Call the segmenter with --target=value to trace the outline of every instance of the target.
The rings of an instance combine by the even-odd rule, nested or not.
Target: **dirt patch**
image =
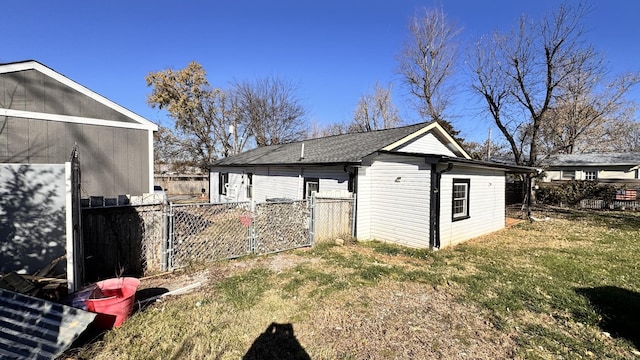
[[[279,273],[294,267],[303,262],[318,262],[318,259],[304,257],[291,253],[280,253],[272,255],[231,260],[214,263],[203,269],[179,269],[175,271],[161,274],[141,279],[139,289],[158,288],[165,289],[168,291],[173,291],[198,283],[205,285],[215,284],[225,278],[257,267],[264,267],[275,273]]]

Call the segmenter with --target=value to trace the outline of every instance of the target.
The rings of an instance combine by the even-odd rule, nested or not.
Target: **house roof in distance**
[[[468,157],[465,151],[435,122],[415,124],[396,128],[338,135],[283,144],[260,147],[229,157],[214,161],[211,166],[275,165],[330,164],[342,163],[349,164],[357,164],[366,156],[383,149],[390,147],[396,148],[412,141],[417,137],[430,130],[434,130],[463,157]]]
[[[640,152],[624,153],[612,153],[599,153],[577,154],[561,154],[553,155],[543,161],[544,165],[553,167],[570,166],[635,166],[640,165]]]

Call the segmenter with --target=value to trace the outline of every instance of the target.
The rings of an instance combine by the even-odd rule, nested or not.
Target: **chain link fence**
[[[251,204],[246,202],[215,204],[206,203],[192,204],[162,204],[90,208],[82,209],[82,226],[88,275],[86,279],[93,280],[122,275],[146,275],[187,266],[192,264],[239,257],[252,254],[262,255],[310,246],[315,242],[338,238],[347,238],[353,234],[355,198],[317,198],[308,200]]]
[[[216,204],[170,205],[169,268],[179,268],[194,263],[233,258],[253,254],[268,254],[312,245],[309,231],[311,210],[307,201],[293,201],[255,204],[254,211],[251,211],[251,204],[247,202]]]
[[[239,203],[211,204],[197,204],[171,205],[169,215],[170,222],[169,251],[169,269],[183,267],[193,263],[240,257],[250,253],[251,221],[250,204],[245,202]]]
[[[311,211],[309,204],[305,199],[301,201],[264,203],[256,204],[254,228],[255,234],[255,246],[253,250],[255,254],[267,254],[312,245],[312,240],[309,232],[311,217]]]

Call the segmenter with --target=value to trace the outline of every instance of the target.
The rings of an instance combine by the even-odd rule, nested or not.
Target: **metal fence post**
[[[168,229],[169,224],[168,219],[168,205],[163,203],[162,208],[162,223],[161,246],[161,271],[167,271],[168,267],[167,259],[168,259],[167,255]]]
[[[166,218],[166,236],[164,237],[163,246],[166,248],[163,252],[163,266],[165,267],[165,271],[173,270],[174,261],[173,260],[173,254],[174,246],[173,248],[174,232],[174,217],[173,211],[174,209],[172,204],[169,204],[167,213]]]

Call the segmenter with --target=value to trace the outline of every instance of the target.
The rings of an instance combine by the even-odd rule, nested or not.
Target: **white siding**
[[[586,176],[585,172],[590,171],[596,171],[598,179],[637,179],[637,171],[633,170],[629,171],[630,166],[607,166],[606,168],[598,167],[589,167],[585,166],[583,167],[578,167],[568,168],[566,169],[575,171],[575,180],[585,180]],[[562,170],[556,169],[551,170],[546,170],[543,181],[548,182],[554,180],[569,180],[561,178]]]
[[[505,225],[505,176],[503,171],[495,170],[486,170],[467,168],[456,166],[453,170],[442,175],[440,191],[441,195],[440,220],[440,235],[441,247],[449,246],[476,237],[502,229]],[[469,218],[452,222],[452,190],[454,178],[470,180],[469,193]]]
[[[453,157],[457,156],[439,140],[430,132],[423,136],[396,150],[402,152],[416,153],[429,154],[444,155]]]
[[[245,169],[239,168],[219,168],[218,171],[210,171],[210,203],[227,202],[231,202],[246,201],[246,190],[245,181],[246,177],[245,173]],[[228,178],[229,180],[227,188],[227,194],[225,195],[219,194],[219,173],[228,173]]]
[[[298,200],[303,198],[304,178],[319,178],[320,191],[348,191],[348,174],[341,165],[340,167],[321,167],[305,169],[301,168],[279,167],[259,167],[231,168],[217,167],[215,171],[211,171],[210,192],[210,202],[226,202],[245,201],[249,200],[246,196],[248,183],[246,174],[252,173],[253,193],[253,199],[257,202],[264,202],[268,199],[285,199]],[[220,172],[229,172],[229,185],[227,195],[218,196],[218,181]]]
[[[209,175],[210,180],[209,185],[209,199],[210,203],[216,203],[220,202],[220,198],[218,192],[219,187],[218,186],[219,176],[219,172],[217,171],[210,171],[210,177]]]
[[[376,159],[369,168],[359,173],[358,216],[358,238],[364,240],[373,239],[392,242],[411,247],[425,248],[429,246],[429,210],[430,188],[430,165],[424,163],[424,159],[402,157],[384,156]]]
[[[357,208],[356,215],[356,237],[360,240],[368,240],[372,239],[371,232],[371,205],[373,194],[372,196],[371,181],[371,167],[360,167],[358,171],[356,179],[357,185],[357,191],[356,204]]]
[[[301,191],[302,181],[300,178],[300,169],[290,168],[261,168],[255,172],[253,177],[254,185],[254,200],[257,202],[263,202],[269,199],[287,199],[296,200],[301,198]]]
[[[636,170],[628,171],[628,166],[624,168],[617,168],[602,170],[601,168],[598,172],[598,179],[637,179],[637,175]]]
[[[543,179],[543,182],[549,182],[553,180],[561,180],[562,172],[561,170],[545,170],[545,175]]]
[[[324,167],[322,168],[317,168],[305,169],[304,173],[304,177],[313,178],[318,178],[320,183],[319,186],[320,192],[329,192],[348,191],[348,184],[349,176],[347,172],[345,172],[343,166],[339,169],[335,168]]]

